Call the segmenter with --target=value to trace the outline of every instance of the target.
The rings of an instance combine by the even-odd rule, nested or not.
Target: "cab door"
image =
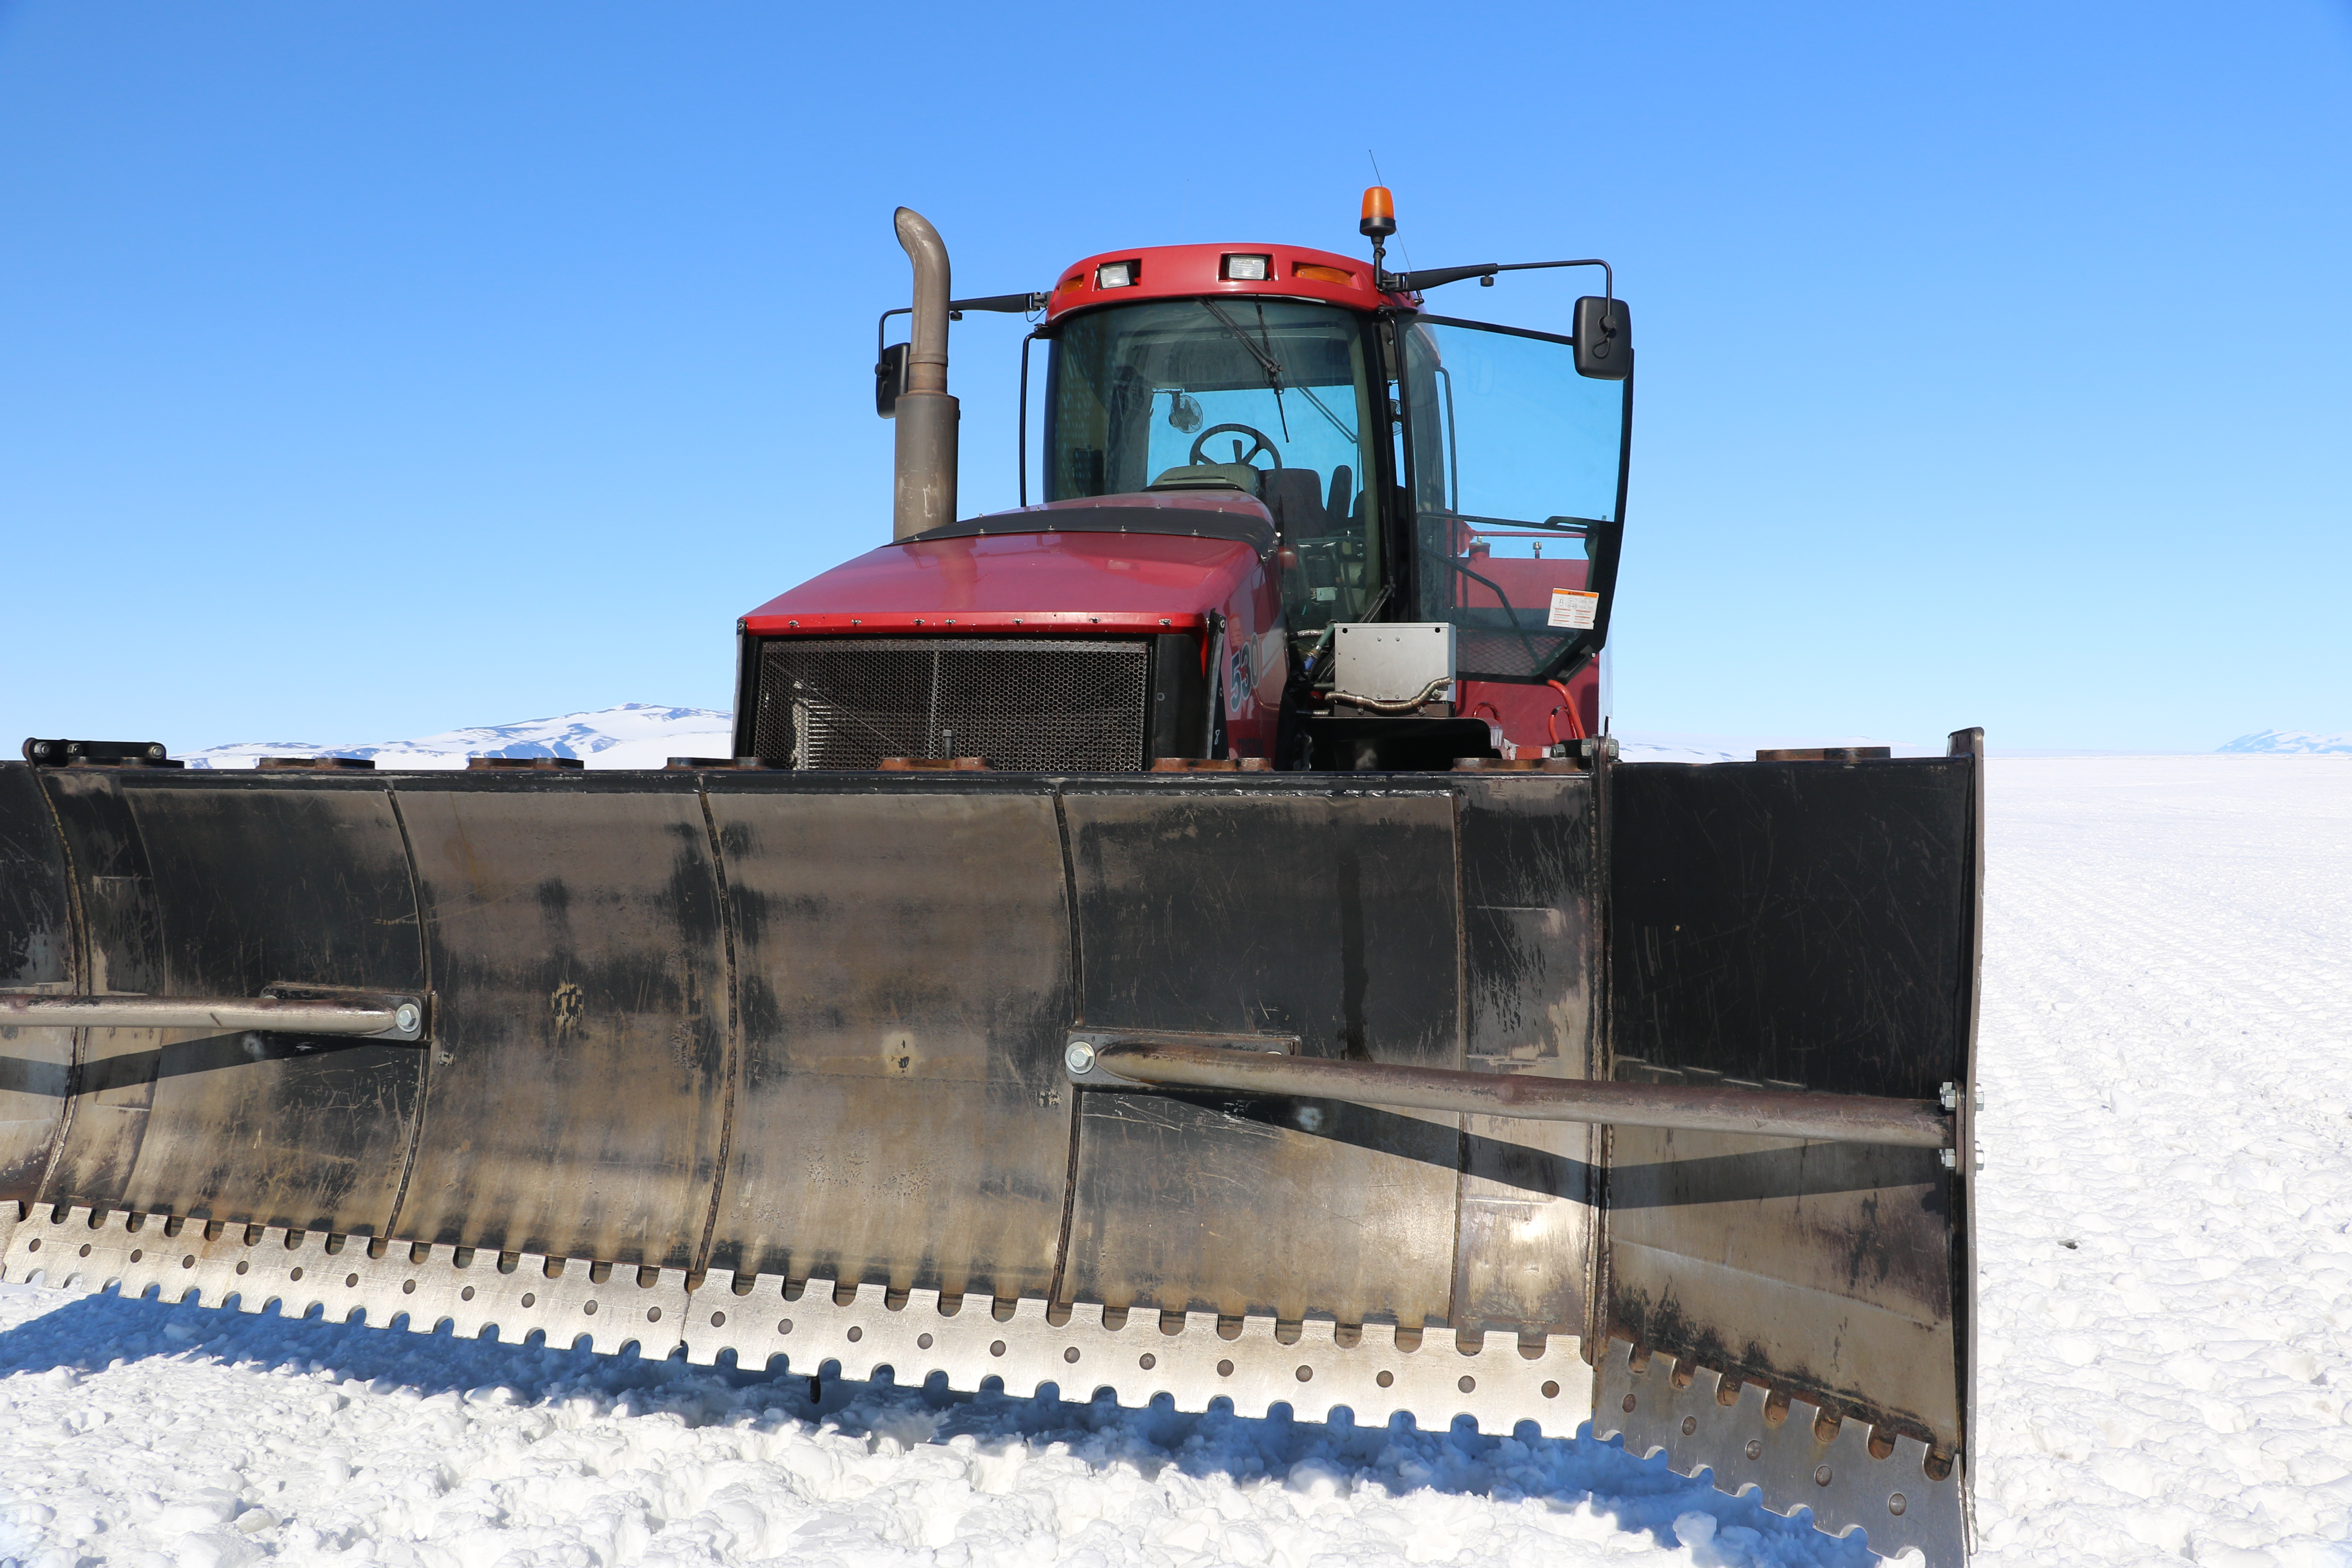
[[[1632,405],[1632,379],[1599,380],[1579,374],[1570,337],[1436,317],[1414,316],[1398,319],[1403,375],[1406,494],[1409,499],[1413,619],[1454,624],[1462,679],[1542,685],[1575,672],[1605,645],[1621,537]]]

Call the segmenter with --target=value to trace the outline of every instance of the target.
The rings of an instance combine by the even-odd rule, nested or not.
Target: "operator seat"
[[[1286,540],[1292,542],[1350,535],[1359,531],[1349,505],[1353,496],[1352,469],[1346,464],[1334,466],[1327,497],[1314,470],[1307,468],[1276,470],[1266,475],[1264,482],[1267,505]]]
[[[1265,473],[1261,481],[1262,494],[1276,524],[1286,541],[1322,538],[1330,531],[1319,477],[1312,468],[1280,468]]]

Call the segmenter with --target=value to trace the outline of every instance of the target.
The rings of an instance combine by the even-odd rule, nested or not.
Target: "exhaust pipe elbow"
[[[935,226],[913,210],[899,206],[894,219],[898,239],[909,257],[913,271],[912,321],[906,389],[897,400],[893,540],[900,541],[956,521],[959,405],[947,389],[949,305],[951,295],[950,268],[946,247]]]
[[[907,390],[917,393],[943,393],[947,392],[948,309],[951,295],[950,266],[945,245],[936,227],[921,216],[904,206],[897,208],[894,220],[897,237],[912,263],[913,281],[911,344]]]

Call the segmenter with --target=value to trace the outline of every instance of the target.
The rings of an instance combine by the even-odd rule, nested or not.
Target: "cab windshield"
[[[1096,310],[1068,321],[1056,333],[1046,432],[1046,491],[1050,501],[1146,490],[1238,489],[1263,500],[1299,567],[1283,574],[1294,632],[1366,616],[1381,578],[1377,531],[1369,524],[1365,493],[1379,423],[1370,411],[1363,327],[1356,315],[1342,309],[1286,300],[1235,297],[1146,302]]]

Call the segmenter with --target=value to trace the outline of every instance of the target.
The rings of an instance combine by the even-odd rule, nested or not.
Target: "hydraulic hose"
[[[1564,683],[1558,680],[1551,680],[1547,683],[1562,696],[1571,734],[1567,739],[1582,740],[1587,738],[1573,694]],[[1563,738],[1559,732],[1558,717],[1563,709],[1556,707],[1547,717],[1548,734],[1554,744],[1559,743]]]
[[[1334,690],[1328,696],[1335,704],[1344,704],[1382,713],[1400,714],[1412,712],[1434,699],[1439,690],[1452,684],[1450,678],[1440,678],[1430,682],[1414,697],[1402,700],[1382,700]]]

